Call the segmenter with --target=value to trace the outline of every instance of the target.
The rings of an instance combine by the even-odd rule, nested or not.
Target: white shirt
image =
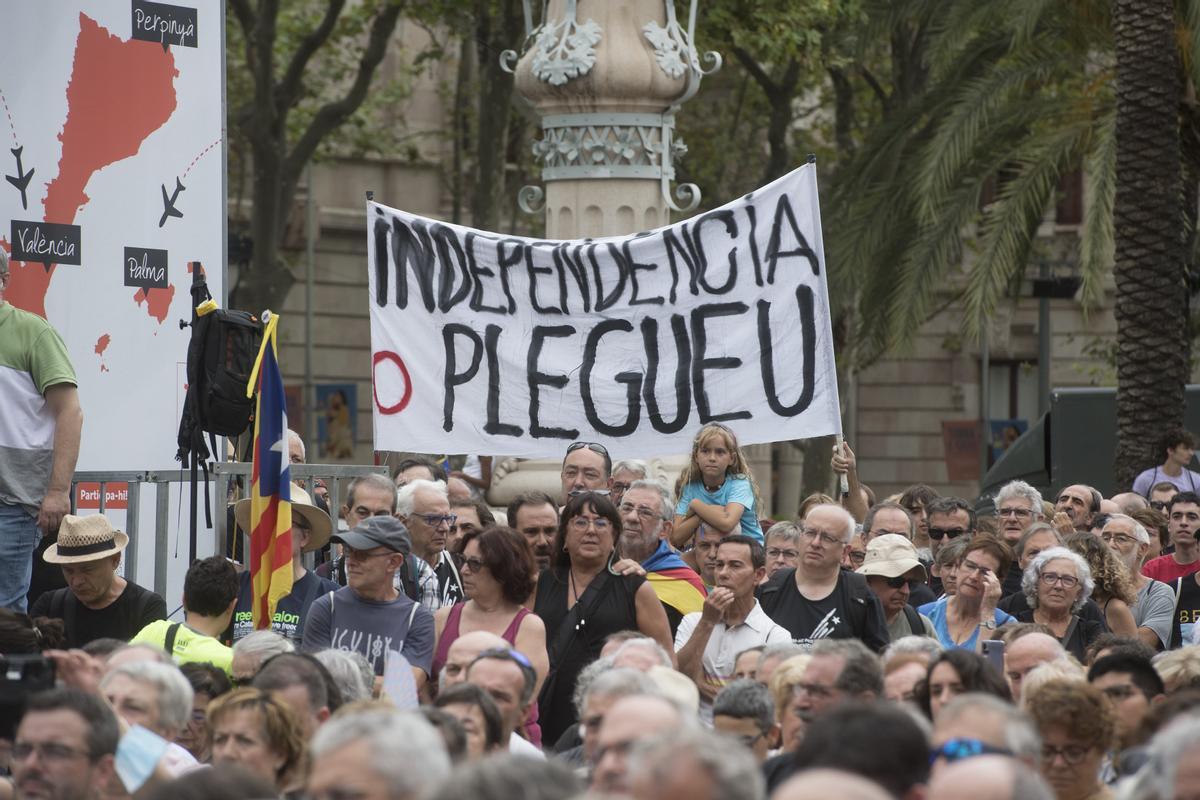
[[[751,610],[743,622],[729,629],[722,621],[715,625],[703,653],[702,666],[706,678],[718,685],[724,685],[733,679],[736,658],[739,653],[752,647],[792,641],[791,634],[768,617],[756,599]],[[680,651],[689,641],[701,619],[702,612],[694,612],[683,617],[676,632],[675,643],[676,652]],[[700,717],[709,726],[712,721],[712,704],[701,696]]]
[[[513,733],[510,735],[508,747],[510,754],[540,759],[545,759],[545,755],[543,751],[525,739]]]

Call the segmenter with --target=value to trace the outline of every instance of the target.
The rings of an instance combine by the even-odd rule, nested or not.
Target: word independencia
[[[510,272],[525,272],[529,306],[537,313],[551,315],[598,313],[621,307],[676,305],[681,290],[695,297],[705,294],[716,297],[733,293],[741,280],[752,279],[756,286],[774,285],[781,262],[794,258],[803,259],[814,275],[820,274],[817,256],[802,234],[786,193],[775,202],[766,247],[759,252],[757,208],[747,203],[740,215],[729,209],[717,209],[688,222],[619,241],[587,240],[571,242],[533,241],[458,229],[431,220],[391,218],[378,206],[372,228],[375,247],[375,303],[385,307],[394,288],[394,304],[402,310],[410,304],[410,272],[419,303],[429,312],[446,312],[466,303],[472,312],[512,316],[519,309]],[[634,245],[644,239],[666,255],[666,264],[638,262]],[[702,241],[728,237],[728,250],[713,258]],[[646,291],[645,283],[663,284],[658,272],[665,267],[670,272],[666,290]]]

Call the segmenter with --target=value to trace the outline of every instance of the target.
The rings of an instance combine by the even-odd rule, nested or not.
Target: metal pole
[[[1051,332],[1050,301],[1048,297],[1038,297],[1038,413],[1039,417],[1049,411],[1050,373],[1051,345]],[[1044,279],[1050,278],[1049,263],[1043,260],[1040,265],[1039,276]]]
[[[137,573],[138,563],[138,549],[140,542],[139,533],[140,495],[141,481],[129,481],[128,483],[125,531],[129,538],[129,543],[125,552],[125,573],[130,580],[140,583]]]
[[[989,379],[990,365],[990,356],[987,326],[985,322],[980,335],[981,351],[980,404],[980,491],[983,487],[982,483],[988,469],[990,442],[989,430],[990,426],[990,383]]]
[[[304,385],[304,412],[308,418],[304,427],[309,448],[315,446],[317,441],[316,401],[312,359],[313,355],[314,317],[316,215],[315,211],[313,177],[313,167],[310,162],[306,169],[307,176],[306,215],[306,269],[305,292],[305,362]]]

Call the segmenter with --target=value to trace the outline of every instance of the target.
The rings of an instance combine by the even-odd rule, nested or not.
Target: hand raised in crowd
[[[79,649],[69,650],[46,650],[43,655],[55,664],[57,678],[65,686],[96,695],[100,695],[99,684],[105,670],[104,662]]]
[[[843,441],[840,454],[839,449],[835,444],[832,452],[831,465],[833,471],[838,474],[846,474],[856,471],[856,459],[854,454],[849,445]]]
[[[1052,526],[1063,536],[1067,536],[1075,533],[1074,525],[1071,519],[1066,513],[1060,511],[1056,512],[1051,522]]]
[[[725,612],[735,599],[733,591],[724,587],[715,587],[707,595],[703,603],[701,615],[701,621],[710,624],[715,624],[721,621]]]
[[[1002,584],[994,573],[989,570],[982,575],[983,587],[983,592],[981,606],[981,618],[984,622],[991,618],[1002,595]]]

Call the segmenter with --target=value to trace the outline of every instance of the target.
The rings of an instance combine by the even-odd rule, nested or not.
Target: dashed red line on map
[[[182,174],[181,179],[187,177],[190,171],[202,157],[222,142],[222,138],[219,138],[202,150],[191,162]]]

